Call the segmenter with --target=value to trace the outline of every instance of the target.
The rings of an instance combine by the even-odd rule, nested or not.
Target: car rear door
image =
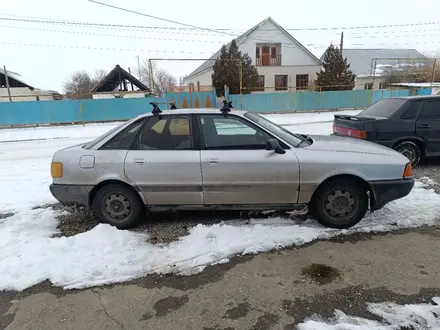
[[[272,137],[267,133],[241,117],[230,115],[226,117],[220,114],[207,114],[198,116],[202,140],[201,162],[204,203],[206,205],[220,204],[225,205],[245,205],[260,204],[275,205],[296,203],[298,198],[299,176],[299,162],[293,151],[289,150],[284,154],[278,154],[273,151],[265,151],[265,142]]]
[[[425,100],[422,106],[418,119],[416,123],[416,131],[417,135],[423,138],[426,142],[426,152],[428,156],[440,156],[440,99],[434,99],[432,100]]]
[[[191,115],[162,115],[160,116],[152,116],[146,123],[134,142],[125,159],[125,175],[136,184],[145,196],[149,206],[184,205],[203,205],[202,180],[200,162],[200,150],[194,149],[194,141],[192,130]]]

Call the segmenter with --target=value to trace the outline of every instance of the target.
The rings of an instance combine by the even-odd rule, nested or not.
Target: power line
[[[215,43],[213,44],[225,43],[220,40],[211,40],[189,39],[172,38],[154,37],[150,37],[131,35],[123,35],[89,32],[48,29],[34,28],[22,26],[4,25],[0,25],[0,28],[22,29],[26,30],[59,33],[74,34],[96,36],[109,37],[113,37],[129,39],[138,39],[174,41],[188,42],[207,43]],[[366,38],[370,38],[374,39],[379,38],[386,38],[419,37],[438,37],[438,34],[407,34],[405,35],[384,35],[376,36],[378,35],[368,36],[353,36],[352,39]],[[429,32],[440,31],[440,29],[435,30],[424,30],[402,31],[400,32]],[[323,48],[328,46],[321,44],[302,44],[308,46],[318,46]],[[293,43],[284,43],[287,44],[296,45]]]
[[[19,15],[0,13],[0,16],[18,17],[22,17],[22,19],[0,17],[0,20],[23,21],[33,23],[61,24],[80,25],[87,25],[97,27],[116,27],[123,28],[146,29],[184,30],[204,30],[212,32],[219,33],[218,31],[246,31],[249,29],[235,29],[217,28],[213,29],[196,27],[191,25],[185,28],[179,27],[156,26],[134,25],[119,24],[99,23],[81,21],[65,20],[50,18],[46,18],[34,16]],[[439,25],[440,21],[434,22],[409,23],[401,24],[376,25],[360,26],[349,26],[329,27],[307,28],[287,28],[284,30],[293,31],[314,31],[337,30],[352,30],[382,28],[391,28],[415,26],[420,26]],[[180,25],[189,25],[187,24],[160,18],[155,16],[140,13],[115,6],[109,5],[96,1],[89,1],[121,10],[127,11],[149,17],[170,22]],[[268,29],[260,29],[266,31],[275,31],[279,29],[270,28]],[[368,30],[366,33],[370,33]]]
[[[160,53],[164,52],[164,53],[187,54],[203,54],[211,56],[213,55],[213,52],[200,52],[182,51],[160,50],[152,50],[124,48],[110,47],[102,47],[86,46],[64,45],[44,44],[28,43],[6,42],[1,41],[0,44],[8,45],[23,46],[47,47],[62,48],[83,49],[92,50],[96,50],[127,51],[139,52],[156,53]],[[320,49],[326,47],[310,47],[313,49]]]
[[[78,49],[92,50],[113,51],[131,51],[136,52],[159,53],[165,53],[186,54],[212,54],[205,52],[195,52],[181,51],[159,50],[152,50],[123,48],[111,47],[99,47],[85,46],[65,45],[43,44],[31,43],[27,43],[5,42],[0,42],[0,44],[8,45],[21,46],[39,47],[56,48],[60,48],[67,49],[65,48]]]
[[[135,14],[168,22],[189,27],[198,28],[202,30],[205,30],[215,32],[222,34],[226,34],[238,37],[237,35],[234,35],[226,32],[213,30],[214,29],[209,29],[192,25],[189,24],[162,18],[155,16],[124,8],[108,4],[94,0],[88,0],[88,1],[119,10]],[[254,38],[246,36],[248,39],[253,40],[267,42],[273,42],[273,40],[267,40]],[[412,26],[416,24],[408,24],[408,26]],[[411,44],[409,43],[401,43],[404,44]],[[399,25],[391,25],[394,26],[394,27]],[[398,43],[392,43],[395,44],[400,44]],[[431,24],[431,23],[425,23],[427,24]],[[423,24],[421,23],[416,23],[419,24]],[[436,24],[437,23],[433,23],[432,24]],[[419,44],[421,43],[417,43],[415,44]],[[427,43],[423,43],[421,44],[425,44]]]
[[[135,52],[158,53],[162,53],[185,54],[202,54],[212,56],[212,52],[171,51],[172,50],[152,50],[124,48],[110,47],[98,47],[86,46],[64,45],[43,44],[27,43],[5,42],[0,42],[0,44],[8,45],[21,46],[39,47],[56,48],[61,48],[65,49],[67,48],[78,49],[93,50],[116,51],[130,51]],[[412,45],[416,44],[421,45],[440,44],[440,40],[435,42],[431,42],[399,43],[390,43],[396,45]],[[350,48],[351,47],[356,46],[370,46],[365,44],[351,44]],[[376,45],[383,46],[390,45],[388,43],[380,43]],[[312,47],[310,48],[319,49],[324,47]]]

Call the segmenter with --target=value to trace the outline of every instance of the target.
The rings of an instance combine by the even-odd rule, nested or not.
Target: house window
[[[259,74],[257,83],[257,87],[256,91],[264,91],[265,89],[264,90],[265,84],[265,77],[264,75],[260,75]]]
[[[382,82],[380,82],[379,85],[379,89],[386,89],[386,83]]]
[[[372,90],[373,86],[373,83],[365,83],[364,88],[366,90]]]
[[[271,47],[271,56],[272,58],[276,58],[277,54],[277,48],[275,47]]]
[[[309,80],[309,75],[307,74],[297,74],[296,77],[296,89],[299,90],[306,89],[308,88]]]
[[[260,56],[260,47],[256,47],[256,58],[259,58]]]
[[[275,75],[275,90],[278,91],[287,90],[288,84],[288,76],[286,75]]]

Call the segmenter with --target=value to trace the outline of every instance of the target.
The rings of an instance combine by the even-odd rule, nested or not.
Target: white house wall
[[[274,91],[275,83],[275,75],[288,75],[288,86],[295,88],[296,86],[296,74],[309,74],[309,85],[312,85],[314,81],[317,77],[317,73],[321,66],[260,66],[257,67],[259,74],[265,76],[265,84],[266,92],[270,92]]]
[[[239,50],[249,55],[252,59],[252,63],[256,64],[256,44],[273,43],[283,43],[281,47],[281,66],[307,65],[320,67],[320,65],[304,50],[299,46],[292,43],[294,42],[285,34],[281,31],[273,24],[269,21],[264,24],[245,39],[239,46]]]
[[[306,51],[298,45],[294,44],[292,40],[284,33],[277,28],[272,22],[268,21],[245,39],[239,46],[240,51],[248,54],[251,58],[254,65],[256,64],[256,48],[257,44],[272,43],[282,43],[281,48],[281,66],[257,66],[258,73],[265,76],[265,82],[266,92],[273,91],[275,86],[275,75],[288,75],[288,85],[296,88],[296,74],[309,74],[309,86],[316,78],[316,74],[321,70],[321,65]],[[212,70],[208,70],[187,80],[188,83],[193,83],[196,87],[198,82],[202,86],[212,85]]]
[[[189,79],[187,79],[187,84],[192,83],[196,86],[197,86],[198,82],[200,86],[211,86],[212,84],[212,75],[213,71],[211,69],[199,74],[194,76]]]
[[[355,82],[355,90],[364,90],[365,88],[365,84],[373,82],[373,78],[371,77],[356,77]],[[374,80],[373,89],[374,90],[380,89],[379,88],[381,83],[385,82],[385,78],[381,77],[375,77]]]
[[[12,101],[37,101],[39,99],[40,101],[49,100],[53,100],[53,96],[45,94],[41,91],[37,90],[32,90],[26,87],[11,87],[10,90]],[[0,90],[0,102],[9,102],[8,89],[2,87]],[[38,99],[37,98],[38,95]]]

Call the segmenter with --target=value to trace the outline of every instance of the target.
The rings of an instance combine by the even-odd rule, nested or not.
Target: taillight
[[[367,132],[364,130],[355,129],[351,128],[347,128],[334,125],[333,126],[333,132],[342,135],[357,138],[362,139],[366,139],[367,135]]]
[[[407,163],[409,164],[406,164],[404,171],[403,177],[406,178],[411,178],[413,176],[413,172],[411,163]]]

